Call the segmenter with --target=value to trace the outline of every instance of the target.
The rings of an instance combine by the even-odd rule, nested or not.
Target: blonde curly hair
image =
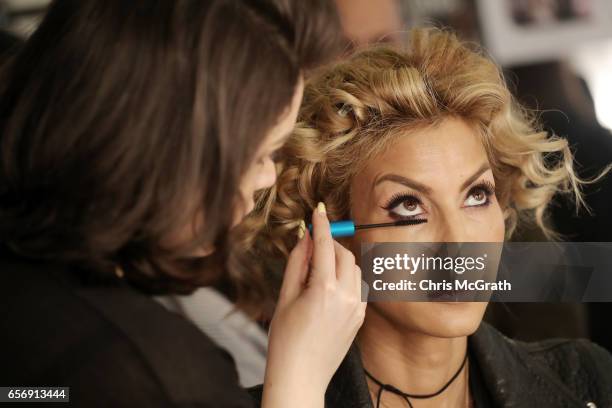
[[[257,211],[249,222],[261,239],[259,248],[269,254],[269,249],[286,255],[295,242],[294,230],[302,219],[307,219],[318,201],[325,202],[331,220],[350,217],[350,181],[363,165],[390,146],[393,139],[416,129],[434,125],[449,117],[460,118],[473,127],[482,139],[495,178],[497,198],[504,212],[508,239],[512,235],[519,221],[533,221],[549,238],[555,235],[547,225],[545,214],[552,197],[558,192],[571,193],[577,205],[583,204],[580,186],[585,182],[574,173],[572,154],[565,139],[549,135],[540,128],[534,116],[519,106],[510,93],[498,66],[475,46],[462,42],[453,33],[440,29],[416,29],[411,32],[406,49],[383,46],[362,50],[346,60],[320,70],[306,84],[303,104],[296,129],[283,149],[276,186],[259,196]]]

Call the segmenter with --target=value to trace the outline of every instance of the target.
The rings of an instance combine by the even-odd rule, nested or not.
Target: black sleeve
[[[196,407],[251,408],[257,406],[247,391],[240,386],[233,359],[192,324],[182,317],[168,311],[149,297],[122,283],[104,286],[85,285],[62,270],[58,271],[26,265],[3,264],[0,257],[0,269],[4,276],[4,285],[0,285],[0,297],[4,302],[0,314],[0,386],[23,386],[70,387],[70,407],[130,407]]]
[[[612,354],[600,346],[587,340],[579,340],[578,343],[580,346],[583,363],[590,367],[587,386],[592,389],[598,399],[598,404],[604,404],[600,406],[612,406]]]
[[[255,403],[257,407],[261,407],[263,392],[263,385],[256,385],[258,386],[250,387],[248,390],[249,393],[255,402]]]
[[[210,355],[207,364],[200,370],[201,376],[199,381],[193,378],[193,373],[186,372],[178,366],[171,375],[179,381],[185,373],[185,388],[176,387],[174,380],[168,380],[169,373],[161,375],[153,370],[146,359],[141,357],[126,341],[115,342],[110,341],[106,346],[98,345],[92,354],[76,356],[72,361],[68,358],[64,359],[61,367],[55,369],[53,375],[58,376],[66,372],[65,380],[58,382],[70,387],[70,406],[94,408],[111,407],[125,408],[142,407],[164,407],[183,408],[190,407],[251,408],[257,406],[251,396],[238,384],[231,361],[225,358],[222,353],[218,355]]]

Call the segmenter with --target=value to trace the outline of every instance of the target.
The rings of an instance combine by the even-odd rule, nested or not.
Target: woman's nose
[[[470,242],[473,240],[470,233],[469,228],[464,218],[459,213],[449,212],[441,217],[440,233],[439,240],[441,242]]]
[[[258,174],[256,183],[255,190],[265,189],[271,187],[275,184],[277,176],[276,166],[273,160],[267,159],[261,172]]]

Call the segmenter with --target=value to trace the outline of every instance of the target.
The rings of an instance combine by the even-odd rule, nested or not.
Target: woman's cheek
[[[503,212],[496,200],[491,206],[491,214],[489,223],[490,227],[489,236],[488,242],[503,242],[505,238],[505,223],[504,219]]]

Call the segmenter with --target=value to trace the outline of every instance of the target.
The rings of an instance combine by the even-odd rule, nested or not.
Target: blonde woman
[[[341,242],[358,256],[361,241],[380,242],[504,242],[522,222],[531,222],[551,237],[554,233],[546,224],[546,210],[554,194],[566,192],[580,205],[580,181],[573,172],[572,155],[565,140],[547,135],[514,101],[497,66],[483,54],[442,30],[415,30],[406,49],[382,47],[365,50],[316,74],[307,84],[298,127],[286,145],[277,184],[260,202],[260,242],[276,242],[275,247],[260,247],[260,255],[286,254],[295,242],[294,231],[319,200],[325,202],[331,220],[352,219],[359,223],[374,223],[405,219],[424,219],[428,222],[399,228],[365,230]],[[553,340],[530,344],[512,341],[481,321],[487,303],[378,302],[369,304],[358,338],[328,387],[326,403],[331,407],[612,407],[612,357],[603,349],[586,341]]]

